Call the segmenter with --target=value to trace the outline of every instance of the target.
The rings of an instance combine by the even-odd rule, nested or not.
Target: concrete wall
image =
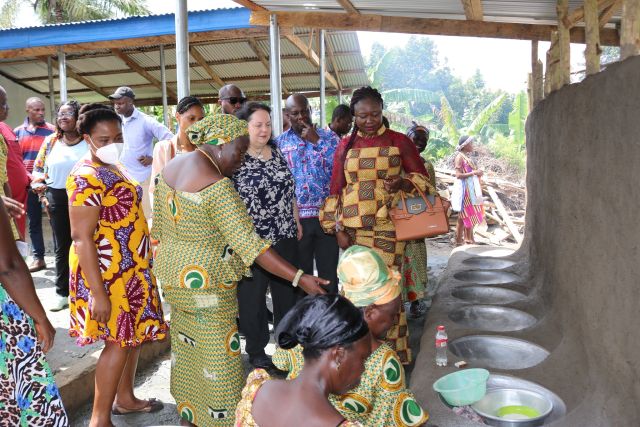
[[[25,101],[31,97],[38,97],[42,99],[45,104],[46,110],[46,117],[47,121],[51,122],[51,116],[48,98],[17,84],[10,80],[0,75],[0,85],[7,91],[9,107],[10,107],[9,116],[6,122],[8,124],[13,128],[21,124],[24,120],[26,116],[25,109]]]
[[[527,122],[528,169],[528,200],[526,241],[520,254],[529,258],[531,281],[538,283],[549,311],[546,326],[561,331],[562,338],[550,356],[549,373],[553,372],[557,392],[566,400],[569,412],[562,425],[603,426],[640,426],[640,218],[637,212],[640,198],[640,56],[611,66],[605,71],[554,93],[535,108]]]

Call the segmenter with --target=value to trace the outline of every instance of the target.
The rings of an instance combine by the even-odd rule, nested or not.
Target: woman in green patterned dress
[[[401,302],[400,291],[400,274],[387,266],[377,252],[367,247],[355,245],[345,250],[340,259],[338,267],[338,277],[346,298],[362,311],[368,325],[372,351],[365,363],[365,368],[358,386],[341,395],[330,395],[329,399],[333,406],[347,419],[360,423],[366,427],[414,427],[424,425],[428,419],[428,414],[417,402],[412,392],[407,388],[404,370],[397,353],[384,340],[389,329],[396,323]],[[300,373],[304,364],[303,350],[300,345],[287,350],[278,348],[272,359],[278,368],[288,372],[288,379],[296,378]]]
[[[328,282],[298,271],[270,248],[270,243],[257,235],[246,208],[229,178],[242,163],[249,143],[247,122],[225,114],[213,114],[188,128],[187,133],[196,150],[171,160],[156,179],[152,236],[160,242],[154,270],[159,279],[166,299],[172,308],[172,357],[171,390],[184,425],[213,426],[233,426],[235,408],[240,400],[243,383],[243,372],[240,356],[240,340],[235,320],[237,313],[236,285],[243,275],[251,274],[249,268],[255,261],[266,270],[290,281],[310,294],[325,293],[320,285]]]

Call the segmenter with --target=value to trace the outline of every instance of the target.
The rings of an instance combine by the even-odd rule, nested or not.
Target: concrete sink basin
[[[464,250],[465,253],[486,257],[507,257],[512,255],[516,252],[514,249],[506,248],[494,248],[483,246],[479,246],[475,247],[471,247]]]
[[[463,300],[471,303],[480,304],[507,304],[525,299],[526,295],[520,292],[510,289],[488,286],[462,286],[454,289],[451,294],[454,298]]]
[[[493,257],[487,257],[484,256],[480,257],[472,257],[464,260],[463,263],[464,265],[475,269],[486,270],[498,270],[505,269],[511,267],[517,263],[515,261]]]
[[[490,331],[498,332],[517,331],[533,326],[538,320],[530,314],[520,310],[512,308],[487,305],[472,305],[470,306],[465,306],[453,311],[449,314],[449,318],[456,323],[469,328],[475,328]]]
[[[468,270],[470,271],[461,271],[454,274],[454,278],[460,281],[482,285],[489,284],[510,284],[515,283],[521,280],[519,276],[513,273],[498,271]]]
[[[531,342],[519,339],[501,336],[472,335],[459,338],[452,341],[449,345],[449,349],[454,355],[463,359],[475,367],[480,367],[501,369],[508,370],[529,368],[539,364],[547,358],[549,354],[547,350],[540,346]]]

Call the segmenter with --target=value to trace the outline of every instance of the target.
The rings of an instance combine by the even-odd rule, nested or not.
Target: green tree
[[[74,22],[112,18],[135,15],[146,15],[150,13],[143,0],[6,0],[0,10],[2,17],[0,24],[5,28],[11,27],[15,20],[20,6],[26,4],[32,6],[41,24]]]

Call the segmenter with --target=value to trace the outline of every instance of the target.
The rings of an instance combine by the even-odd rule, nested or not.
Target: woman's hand
[[[348,233],[343,230],[336,232],[336,237],[338,245],[341,249],[345,250],[349,248],[352,245]]]
[[[306,274],[303,274],[298,283],[299,287],[303,289],[307,294],[311,295],[322,294],[326,294],[326,290],[320,285],[328,285],[331,281]]]
[[[40,343],[43,352],[46,353],[53,347],[54,342],[54,338],[56,331],[48,319],[45,317],[40,320],[34,320],[34,325],[36,330],[37,338]]]
[[[19,218],[25,214],[24,205],[21,203],[11,198],[6,197],[1,195],[2,200],[7,211],[11,217],[15,218]]]
[[[90,308],[91,314],[92,319],[100,323],[108,323],[111,313],[111,303],[105,291],[99,292],[93,296],[93,303]]]
[[[297,240],[299,241],[302,239],[303,235],[303,229],[302,224],[298,221],[296,221],[297,229]]]
[[[403,178],[400,176],[396,176],[394,177],[390,177],[385,179],[383,184],[385,189],[388,193],[394,193],[400,190],[402,186],[403,182]]]
[[[481,170],[477,170],[473,172],[475,175],[479,177],[479,178],[483,176],[484,172]]]

